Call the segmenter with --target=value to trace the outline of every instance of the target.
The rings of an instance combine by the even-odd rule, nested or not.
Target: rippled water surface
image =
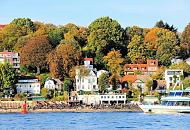
[[[93,112],[95,113],[31,113],[24,115],[18,113],[10,114],[0,114],[0,130],[18,130],[22,129],[29,130],[190,130],[190,114],[149,114],[139,113],[117,112],[105,112],[99,113]]]

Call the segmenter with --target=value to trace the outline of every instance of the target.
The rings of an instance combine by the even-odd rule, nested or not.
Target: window
[[[88,89],[90,89],[90,85],[88,85]]]
[[[96,89],[96,85],[93,85],[93,89]]]
[[[92,80],[93,84],[95,81],[94,77]]]
[[[79,79],[77,79],[77,82],[79,82]]]
[[[122,96],[122,98],[125,98],[125,96]]]
[[[82,79],[82,82],[84,82],[84,79]]]
[[[114,96],[111,97],[114,98]]]
[[[103,96],[100,97],[103,99]]]
[[[89,84],[91,82],[89,78],[88,81]]]
[[[109,96],[106,97],[109,98]]]
[[[121,98],[121,96],[118,97]]]
[[[82,85],[82,89],[84,89],[84,85]]]
[[[80,86],[78,84],[78,89],[80,89]]]
[[[169,77],[169,80],[172,81],[172,77]]]

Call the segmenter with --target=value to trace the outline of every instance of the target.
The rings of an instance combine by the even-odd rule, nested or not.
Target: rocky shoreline
[[[84,113],[89,112],[141,112],[141,110],[139,109],[88,109],[90,108],[76,109],[72,108],[70,109],[42,109],[28,110],[28,113],[36,113],[41,112],[39,113],[43,112],[41,113],[46,112],[86,112]],[[21,109],[0,109],[0,113],[21,113]]]

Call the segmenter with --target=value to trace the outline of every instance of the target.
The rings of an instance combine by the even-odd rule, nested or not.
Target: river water
[[[60,113],[30,113],[25,115],[17,113],[7,114],[0,114],[0,130],[56,130],[190,130],[190,114],[148,114],[140,113],[118,112],[107,112],[79,113],[75,113],[69,112],[71,113],[58,112]]]

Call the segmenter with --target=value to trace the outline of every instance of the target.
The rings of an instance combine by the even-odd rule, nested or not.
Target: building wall
[[[55,85],[53,80],[47,80],[45,83],[44,87],[48,89],[55,89]]]
[[[97,105],[102,104],[106,102],[108,103],[106,104],[111,104],[111,102],[115,102],[117,105],[120,101],[123,102],[125,105],[127,98],[126,100],[126,95],[124,94],[116,94],[118,95],[112,94],[107,94],[103,95],[78,95],[78,100],[82,101],[84,103],[89,105],[92,104]]]
[[[81,91],[79,90],[86,91],[98,91],[97,79],[96,75],[91,75],[83,77],[78,77],[80,76],[76,75],[76,91]]]
[[[19,79],[17,84],[16,85],[17,93],[28,92],[32,94],[40,94],[40,82],[39,84],[38,79]]]
[[[18,69],[20,68],[20,57],[18,53],[10,52],[5,52],[7,51],[3,52],[0,52],[0,63],[4,64],[5,63],[7,62],[11,64],[12,66],[13,64],[13,68]]]
[[[171,87],[169,86],[174,86],[175,82],[174,84],[174,75],[176,75],[177,79],[176,77],[176,82],[179,83],[181,82],[180,76],[183,75],[183,70],[177,69],[167,69],[166,71],[165,69],[165,74],[166,88],[168,89]]]

